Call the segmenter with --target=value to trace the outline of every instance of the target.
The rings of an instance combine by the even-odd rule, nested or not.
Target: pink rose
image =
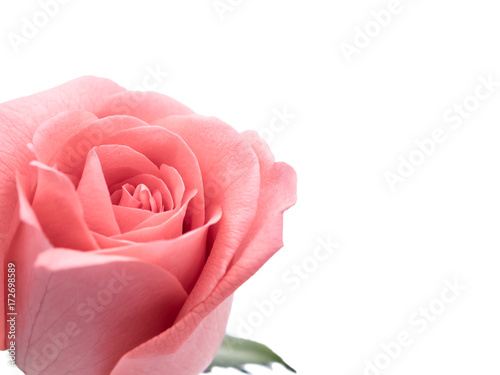
[[[269,149],[255,132],[239,133],[218,119],[195,114],[187,107],[164,95],[126,91],[111,81],[92,77],[83,77],[42,93],[0,104],[0,211],[2,278],[6,286],[7,263],[14,262],[16,272],[16,363],[26,374],[75,375],[199,374],[211,362],[224,336],[233,292],[265,263],[282,245],[282,213],[296,201],[296,176],[292,168],[283,163],[276,163]],[[7,335],[9,326],[0,325],[5,350],[12,344]],[[4,288],[2,306],[6,306],[8,291]],[[9,310],[2,312],[5,323]]]

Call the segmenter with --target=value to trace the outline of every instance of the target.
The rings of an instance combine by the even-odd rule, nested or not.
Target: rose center
[[[114,192],[111,196],[112,203],[119,206],[142,209],[151,211],[155,213],[163,212],[165,208],[163,203],[163,199],[160,190],[155,189],[152,193],[146,185],[140,184],[136,186],[126,183],[119,189]]]

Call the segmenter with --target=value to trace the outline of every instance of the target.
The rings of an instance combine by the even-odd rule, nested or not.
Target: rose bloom
[[[9,312],[16,312],[14,333],[9,323],[0,325],[3,349],[15,349],[17,366],[27,374],[76,375],[198,374],[209,365],[223,339],[234,291],[263,265],[282,245],[283,212],[296,202],[296,174],[287,164],[277,162],[261,138],[253,131],[240,133],[216,118],[200,116],[173,99],[157,93],[131,92],[106,79],[83,77],[42,93],[0,104],[0,215],[4,319],[12,317]],[[10,310],[7,299],[14,299],[16,305]]]

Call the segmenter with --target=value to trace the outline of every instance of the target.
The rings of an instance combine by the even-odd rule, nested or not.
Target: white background
[[[368,375],[366,360],[388,366],[382,374],[491,374],[499,372],[500,305],[499,301],[500,151],[500,87],[492,87],[489,98],[473,99],[481,77],[500,83],[500,27],[497,4],[490,0],[400,0],[399,11],[378,30],[372,12],[388,9],[389,1],[349,1],[233,0],[232,10],[219,17],[211,1],[109,0],[70,1],[16,53],[7,36],[9,32],[20,34],[24,17],[31,19],[40,8],[38,1],[4,2],[0,7],[0,102],[47,89],[86,73],[109,78],[130,89],[140,86],[150,66],[170,72],[155,90],[174,97],[202,114],[217,116],[239,130],[255,129],[267,134],[276,157],[293,165],[299,176],[299,201],[285,216],[285,247],[237,292],[228,331],[240,333],[243,319],[255,325],[248,337],[269,345],[301,374]],[[383,173],[396,172],[402,155],[406,160],[417,147],[414,141],[428,138],[440,127],[447,138],[392,192]],[[395,341],[403,330],[409,333],[412,344],[385,364],[382,345]],[[409,320],[431,303],[440,313],[421,331]],[[468,287],[451,303],[438,302],[446,279]],[[325,261],[312,262],[319,239],[337,241],[340,245]],[[469,110],[457,130],[442,115],[465,101]],[[283,292],[285,298],[261,319],[255,304],[265,304],[274,288]],[[284,109],[297,117],[279,128],[269,128],[275,112]],[[349,62],[341,48],[342,41],[353,46],[356,35],[359,48]],[[290,281],[293,264],[307,269],[298,283]],[[364,48],[359,32],[367,27],[372,36]],[[1,359],[1,374],[18,374]],[[249,366],[255,374],[270,374],[271,370]],[[278,365],[272,373],[288,373]],[[220,370],[217,374],[237,373]]]

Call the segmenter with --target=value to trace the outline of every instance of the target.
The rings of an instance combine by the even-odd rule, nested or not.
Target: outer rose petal
[[[40,125],[35,132],[33,139],[34,152],[37,160],[47,165],[52,166],[58,151],[63,143],[97,119],[95,115],[89,112],[79,111],[64,112],[48,120]]]
[[[70,373],[77,375],[107,375],[122,355],[169,327],[186,298],[186,294],[178,280],[169,273],[153,265],[125,257],[99,255],[94,253],[73,251],[68,249],[47,250],[39,256],[32,270],[33,276],[27,287],[30,295],[36,297],[37,301],[31,300],[30,309],[25,311],[19,322],[17,355],[19,367],[28,375],[46,375]]]
[[[150,375],[155,374],[198,375],[210,364],[223,340],[232,302],[232,296],[223,302],[209,314],[200,320],[191,321],[189,317],[176,324],[176,329],[168,329],[165,334],[171,340],[153,339],[133,350],[120,359],[110,375]],[[161,351],[161,355],[155,355]]]
[[[101,118],[114,115],[127,115],[136,117],[144,121],[149,122],[172,115],[183,115],[192,114],[193,111],[179,102],[165,95],[154,92],[127,91],[109,97],[102,105],[101,109],[97,112],[97,116]]]
[[[203,176],[203,182],[205,191],[206,207],[199,208],[210,210],[213,205],[222,206],[223,216],[217,228],[217,233],[209,257],[197,284],[189,296],[181,314],[185,314],[195,306],[207,298],[226,273],[231,260],[247,234],[256,215],[260,184],[260,176],[258,158],[245,138],[228,125],[217,119],[196,115],[190,116],[172,116],[156,122],[182,137],[198,158]]]
[[[295,204],[297,179],[295,171],[288,165],[282,162],[274,163],[274,157],[264,140],[255,132],[246,132],[242,134],[248,139],[258,156],[261,167],[261,191],[259,199],[257,215],[247,236],[234,256],[226,274],[209,297],[198,305],[196,311],[203,312],[203,307],[209,311],[228,296],[235,292],[238,287],[242,284],[268,261],[283,245],[282,239],[283,227],[283,212]]]
[[[261,182],[257,213],[251,227],[244,240],[234,254],[223,278],[205,299],[191,302],[197,307],[190,313],[190,306],[186,302],[179,316],[187,314],[196,316],[199,314],[203,316],[230,295],[251,276],[273,255],[283,246],[282,238],[283,226],[283,212],[294,204],[296,200],[296,187],[297,183],[295,171],[285,163],[275,163],[273,155],[264,140],[255,132],[246,132],[242,135],[248,140],[259,159]],[[220,227],[218,236],[224,235],[224,230],[231,230]],[[208,262],[204,269],[208,269]]]
[[[41,93],[0,104],[0,152],[2,156],[0,160],[0,254],[2,266],[0,272],[0,277],[4,280],[4,266],[7,245],[17,226],[17,221],[13,220],[16,204],[15,171],[25,174],[28,170],[28,162],[32,159],[32,155],[28,150],[27,145],[31,140],[36,129],[41,123],[62,112],[79,110],[91,112],[95,111],[101,102],[109,96],[125,90],[110,80],[94,77],[82,77]],[[0,293],[0,317],[4,322],[4,292],[3,289]],[[5,350],[4,339],[5,335],[3,323],[0,327],[0,349]]]
[[[29,311],[31,305],[37,302],[43,296],[30,295],[28,286],[33,277],[32,272],[35,261],[39,254],[52,247],[44,235],[28,200],[26,193],[30,190],[29,181],[18,176],[17,181],[17,187],[19,203],[19,224],[8,251],[7,260],[14,262],[16,270],[16,289],[17,287],[16,310],[24,312]],[[19,320],[16,324],[17,329],[19,326]],[[19,314],[18,321],[22,314]]]

